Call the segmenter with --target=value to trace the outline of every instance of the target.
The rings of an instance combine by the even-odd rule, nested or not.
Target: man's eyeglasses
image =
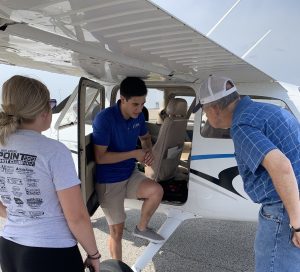
[[[53,109],[55,108],[57,104],[57,100],[55,99],[50,99],[49,102],[50,108]]]

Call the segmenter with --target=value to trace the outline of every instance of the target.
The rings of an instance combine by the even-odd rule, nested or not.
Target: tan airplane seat
[[[155,144],[157,140],[159,133],[160,128],[166,115],[165,110],[166,109],[161,109],[158,114],[157,117],[156,123],[148,122],[146,122],[148,130],[151,136],[152,142],[152,144]]]
[[[167,115],[162,124],[159,132],[157,140],[153,147],[153,154],[155,158],[152,166],[145,166],[145,172],[146,176],[157,181],[166,180],[170,179],[176,176],[177,170],[182,152],[186,134],[187,120],[186,118],[187,114],[187,103],[184,99],[180,98],[174,98],[169,101],[166,110]]]
[[[97,105],[93,108],[91,116],[92,120],[94,120],[94,119],[98,113],[99,112],[101,111],[101,105],[99,105],[101,104]]]

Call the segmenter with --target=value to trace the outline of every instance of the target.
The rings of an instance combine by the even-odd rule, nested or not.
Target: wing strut
[[[158,231],[158,233],[164,237],[165,238],[165,242],[164,243],[156,244],[151,242],[145,249],[142,254],[137,260],[133,266],[132,267],[133,271],[136,272],[141,272],[152,259],[154,256],[160,249],[163,245],[169,238],[183,221],[187,219],[191,219],[196,217],[192,214],[181,210],[174,209],[170,209],[167,214],[167,218],[163,225],[162,225]]]

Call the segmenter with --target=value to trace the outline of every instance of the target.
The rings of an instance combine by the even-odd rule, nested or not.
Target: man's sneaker
[[[153,229],[149,228],[147,228],[143,231],[140,231],[136,226],[133,232],[133,234],[134,236],[148,240],[151,242],[156,243],[160,243],[164,242],[165,239],[160,235],[156,233]]]

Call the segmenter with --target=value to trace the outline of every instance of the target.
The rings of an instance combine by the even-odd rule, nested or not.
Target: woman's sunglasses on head
[[[53,109],[55,108],[57,104],[57,100],[55,99],[50,99],[49,102],[50,108]]]

